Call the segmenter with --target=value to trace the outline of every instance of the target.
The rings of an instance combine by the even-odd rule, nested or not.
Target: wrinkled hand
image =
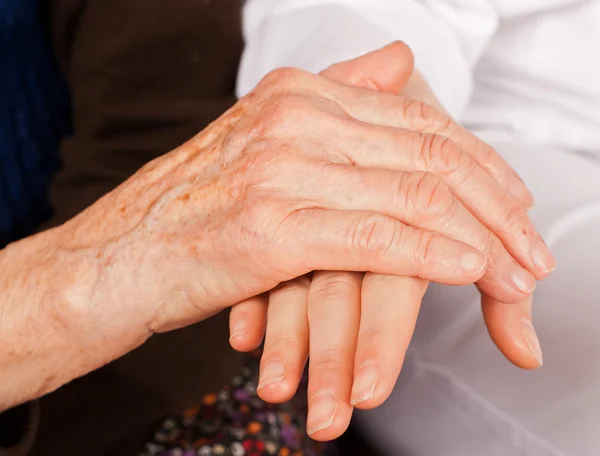
[[[390,393],[401,367],[428,281],[419,278],[383,275],[331,272],[315,272],[312,281],[306,277],[282,284],[266,296],[256,297],[234,308],[231,317],[232,346],[241,350],[253,349],[262,339],[269,298],[266,339],[261,372],[260,396],[272,402],[286,401],[294,393],[307,356],[310,351],[309,392],[310,410],[308,428],[316,439],[325,440],[337,437],[348,425],[353,405],[364,409],[380,405]],[[322,75],[350,84],[396,94],[406,84],[402,97],[394,97],[404,109],[392,114],[388,111],[371,121],[397,125],[423,132],[437,132],[461,146],[454,158],[446,157],[445,165],[426,163],[437,175],[436,185],[422,190],[421,200],[417,194],[409,195],[414,199],[404,205],[406,223],[438,231],[482,250],[488,260],[488,269],[478,285],[483,294],[484,312],[492,336],[504,353],[514,362],[525,367],[538,366],[539,359],[523,337],[523,330],[530,331],[530,294],[535,285],[535,278],[543,278],[553,267],[554,261],[527,218],[526,211],[532,202],[531,196],[508,165],[488,146],[449,119],[424,81],[416,75],[411,77],[412,59],[406,48],[396,44],[361,62],[350,62],[327,69]],[[458,198],[489,230],[478,231],[461,230],[465,217],[451,205],[436,200],[439,187]],[[456,172],[463,154],[470,159],[467,172],[457,176]],[[505,305],[499,306],[499,302],[522,302],[520,306]],[[425,100],[430,105],[438,104],[436,110],[415,100]],[[411,205],[422,209],[411,213],[405,209]],[[506,253],[505,247],[519,262]],[[461,231],[466,237],[456,236]]]
[[[102,350],[89,352],[86,368],[95,367],[133,349],[153,333],[165,331],[199,321],[223,309],[314,270],[363,271],[411,276],[455,284],[469,284],[481,278],[486,266],[485,256],[466,242],[482,247],[491,234],[429,169],[443,169],[466,191],[483,180],[488,197],[505,199],[504,190],[455,145],[437,134],[421,134],[403,127],[409,124],[401,114],[406,107],[402,99],[370,90],[348,87],[325,77],[290,69],[271,72],[258,87],[199,135],[177,149],[143,167],[125,183],[56,231],[60,255],[69,255],[74,273],[61,302],[68,308],[60,323],[79,328],[82,337],[93,337]],[[528,274],[517,265],[498,240],[493,242],[490,257],[513,264],[519,273]],[[450,207],[460,225],[447,230],[443,222]],[[428,228],[407,225],[400,220],[421,220]],[[525,218],[512,220],[532,229]],[[510,285],[504,292],[510,297],[515,293]],[[523,246],[513,245],[515,252]]]

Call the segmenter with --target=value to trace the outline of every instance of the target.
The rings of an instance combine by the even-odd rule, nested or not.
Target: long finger
[[[314,276],[309,293],[308,315],[311,335],[310,342],[309,377],[308,394],[309,408],[307,422],[307,431],[315,440],[329,440],[339,437],[349,425],[353,409],[350,404],[350,397],[357,333],[359,328],[360,308],[360,293],[362,274],[354,273],[316,272]]]
[[[370,409],[383,403],[391,393],[400,372],[409,343],[412,337],[423,296],[427,288],[428,282],[418,278],[371,274],[366,274],[363,283],[361,299],[361,320],[355,360],[354,378],[351,399],[353,405],[362,409]]]
[[[486,256],[488,264],[485,275],[478,283],[481,290],[493,297],[504,302],[517,302],[524,299],[535,288],[535,277],[514,260],[497,237],[468,211],[439,177],[433,174],[420,172],[412,173],[398,171],[374,169],[360,169],[342,165],[338,165],[339,170],[332,166],[327,169],[328,185],[339,190],[327,192],[326,204],[334,209],[347,210],[353,208],[380,212],[393,217],[407,224],[432,231],[473,246]],[[350,178],[353,185],[345,187],[352,190],[344,190],[343,182],[347,183]]]
[[[489,145],[441,111],[421,101],[391,94],[380,93],[359,87],[337,87],[331,92],[337,95],[334,100],[339,103],[347,114],[354,118],[371,124],[401,128],[426,133],[437,134],[451,139],[481,167],[485,170],[501,185],[523,205],[528,208],[534,201],[531,193],[523,182],[504,158]]]
[[[314,270],[359,271],[408,276],[416,276],[432,281],[454,285],[475,283],[483,274],[486,264],[485,259],[479,251],[461,242],[449,239],[439,234],[417,229],[403,224],[396,219],[372,212],[362,211],[341,211],[321,209],[303,209],[290,214],[279,227],[276,237],[285,240],[285,245],[273,250],[271,254],[277,257],[269,260],[276,264],[275,258],[283,265],[287,265],[281,272],[283,281]],[[280,254],[283,248],[289,257],[282,258]]]
[[[266,337],[262,356],[258,388],[258,393],[266,402],[275,403],[287,401],[294,395],[298,387],[308,355],[309,333],[307,308],[310,279],[307,275],[297,279],[283,283],[270,292]]]
[[[425,135],[401,129],[349,123],[344,135],[348,161],[356,166],[405,171],[426,171],[440,176],[466,208],[501,240],[510,254],[539,279],[549,274],[555,266],[554,258],[536,230],[524,207],[513,198],[486,172],[454,143],[446,138],[436,135]]]
[[[516,305],[501,303],[486,296],[482,296],[482,308],[485,322],[491,337],[494,342],[507,359],[521,368],[530,369],[539,367],[543,364],[542,349],[537,335],[532,323],[531,311],[533,298],[529,297]]]

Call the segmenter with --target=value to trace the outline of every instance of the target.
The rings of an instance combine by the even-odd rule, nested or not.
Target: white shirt
[[[600,239],[597,235],[600,214],[600,0],[247,0],[243,16],[247,44],[239,75],[238,94],[245,94],[270,70],[284,66],[295,66],[316,72],[336,62],[363,54],[399,39],[412,46],[417,64],[448,111],[494,146],[527,182],[537,201],[530,216],[557,256],[559,270],[537,288],[534,320],[544,348],[546,367],[532,373],[520,371],[504,361],[493,345],[482,322],[476,289],[430,287],[400,380],[388,402],[373,411],[355,414],[359,428],[388,455],[433,456],[600,456],[600,369],[597,361],[600,354],[598,259],[600,255]]]
[[[600,0],[247,0],[244,9],[244,29],[246,45],[238,80],[238,95],[246,93],[270,70],[284,66],[293,66],[316,72],[336,62],[360,55],[396,40],[403,40],[413,49],[417,66],[428,80],[443,105],[466,125],[478,129],[494,130],[538,144],[550,144],[600,154]]]

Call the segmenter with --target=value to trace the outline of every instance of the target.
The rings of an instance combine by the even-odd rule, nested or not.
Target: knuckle
[[[361,331],[361,343],[363,350],[371,352],[364,358],[371,359],[375,359],[379,356],[378,347],[389,345],[390,339],[394,341],[393,346],[395,351],[404,353],[408,348],[411,338],[412,333],[407,327],[407,323],[404,319],[400,320],[383,316],[379,319],[371,322],[369,326]]]
[[[504,250],[504,247],[501,242],[494,234],[492,231],[486,229],[486,234],[480,246],[477,246],[478,250],[488,259],[488,262],[493,262],[495,259],[491,252],[499,252]]]
[[[288,90],[297,86],[306,76],[306,72],[296,68],[278,68],[270,72],[261,80],[257,86],[259,90],[268,92],[275,91]]]
[[[417,248],[415,252],[416,257],[415,260],[420,269],[427,270],[433,267],[437,263],[434,246],[438,239],[441,235],[434,233],[420,230],[417,244]]]
[[[515,203],[511,198],[507,198],[507,202],[504,207],[505,207],[501,214],[501,221],[503,225],[504,230],[509,231],[517,230],[523,227],[527,226],[527,212],[525,208],[519,204]]]
[[[260,117],[262,122],[267,125],[274,125],[282,122],[299,109],[299,103],[294,97],[287,94],[277,94],[270,97],[265,103],[261,112]]]
[[[292,129],[296,128],[299,123],[301,123],[305,113],[309,110],[309,106],[306,100],[299,96],[287,94],[277,94],[270,97],[266,102],[258,118],[258,125],[253,136],[266,137],[276,137],[284,134]]]
[[[474,155],[478,157],[482,163],[487,163],[495,161],[498,157],[498,154],[494,148],[477,137],[473,137],[474,147]]]
[[[300,349],[304,349],[304,343],[299,335],[288,332],[278,331],[272,333],[268,333],[265,342],[265,353],[264,358],[268,358],[274,355],[275,352],[280,352],[288,356],[292,353],[296,352]]]
[[[424,172],[412,173],[412,178],[406,190],[406,206],[426,220],[433,220],[442,218],[451,217],[456,210],[457,201],[441,178],[435,174]]]
[[[454,124],[453,120],[448,116],[436,108],[419,100],[407,98],[403,100],[403,114],[414,130],[432,133],[444,132],[450,129]]]
[[[233,221],[235,222],[233,232],[228,236],[227,241],[230,242],[235,238],[240,245],[250,246],[254,249],[269,251],[273,248],[273,225],[277,223],[279,219],[274,213],[273,205],[260,201],[246,198],[240,207],[236,208],[238,214]]]
[[[461,150],[458,145],[448,138],[435,134],[423,134],[421,138],[421,148],[420,152],[422,160],[428,170],[440,175],[446,175],[455,172],[464,162],[465,155]]]
[[[348,348],[340,347],[330,347],[330,348],[318,350],[314,353],[311,353],[310,364],[310,368],[311,372],[319,372],[319,375],[326,375],[329,373],[334,373],[343,369],[343,361],[342,361],[353,355]]]
[[[403,225],[393,223],[393,220],[378,214],[371,214],[366,216],[361,217],[355,225],[351,229],[348,235],[349,243],[357,256],[362,259],[366,255],[374,259],[384,254],[390,250],[394,241],[402,236],[401,232]]]
[[[347,300],[353,296],[358,291],[356,274],[342,272],[338,273],[328,273],[318,278],[314,278],[314,290],[315,296],[319,302]]]

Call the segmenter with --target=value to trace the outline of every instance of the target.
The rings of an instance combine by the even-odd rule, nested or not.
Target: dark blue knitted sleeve
[[[66,86],[51,53],[51,48],[45,33],[39,0],[0,0],[0,248],[7,243],[29,234],[51,213],[47,193],[50,180],[59,166],[58,151],[59,142],[69,130],[69,104]]]

